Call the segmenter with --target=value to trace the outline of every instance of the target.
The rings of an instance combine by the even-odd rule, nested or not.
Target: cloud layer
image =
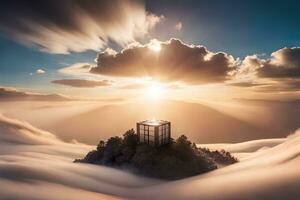
[[[297,133],[285,139],[261,140],[233,145],[229,147],[238,153],[247,150],[248,154],[241,162],[206,174],[172,182],[164,182],[145,178],[133,175],[127,172],[100,166],[72,163],[73,159],[82,156],[93,147],[78,143],[69,143],[63,142],[50,133],[36,128],[26,123],[0,115],[0,196],[4,199],[43,200],[78,199],[137,199],[157,199],[161,200],[168,199],[180,200],[184,199],[223,200],[239,199],[242,197],[246,199],[267,200],[298,199],[300,179],[299,172],[300,135]],[[260,150],[256,151],[258,146]],[[270,148],[262,148],[266,146]]]
[[[255,55],[245,57],[241,64],[234,75],[233,80],[235,79],[239,81],[232,84],[232,85],[246,87],[256,87],[257,91],[266,92],[279,92],[300,91],[300,48],[298,47],[289,48],[285,47],[276,51],[272,53],[270,58],[266,59],[262,59]]]
[[[79,52],[91,49],[97,50],[104,47],[108,41],[112,41],[120,45],[124,45],[134,41],[148,34],[149,30],[164,18],[146,12],[142,1],[130,0],[115,0],[105,1],[91,0],[87,1],[75,0],[54,1],[50,0],[39,1],[35,0],[27,2],[20,0],[5,0],[0,7],[0,29],[21,43],[37,46],[42,51],[53,53],[58,53]]]
[[[222,52],[209,52],[206,47],[202,46],[189,45],[184,43],[178,39],[172,39],[163,43],[154,39],[145,45],[137,44],[133,44],[124,49],[120,52],[110,51],[105,51],[99,54],[96,60],[97,66],[89,66],[91,73],[117,77],[137,78],[144,77],[151,77],[153,80],[165,82],[181,82],[194,85],[213,83],[222,83],[231,86],[247,88],[252,87],[255,91],[266,92],[281,92],[300,91],[299,83],[300,77],[300,48],[282,48],[272,53],[270,58],[266,59],[260,58],[256,55],[247,56],[241,61],[226,53]]]
[[[278,79],[295,78],[300,79],[300,47],[286,48],[286,47],[276,51],[271,54],[271,58],[267,59],[262,59],[255,55],[247,56],[243,61],[237,74],[243,76],[250,75],[256,75],[261,78],[271,78]]]
[[[277,78],[300,78],[300,50],[299,46],[294,48],[283,48],[276,51],[271,54],[271,59],[265,60],[257,60],[261,65],[261,66],[258,70],[258,75],[262,77]]]
[[[165,42],[161,42],[154,40],[145,45],[132,45],[118,53],[110,52],[106,51],[98,55],[97,59],[97,67],[92,68],[91,71],[93,73],[112,76],[123,77],[142,77],[149,76],[160,81],[180,81],[193,84],[222,82],[226,80],[229,72],[233,69],[235,62],[234,58],[231,55],[221,52],[216,53],[208,51],[205,47],[201,46],[187,45],[177,39],[172,39]]]
[[[0,87],[0,101],[66,101],[77,100],[60,94],[47,94],[33,93],[20,91],[14,88]]]
[[[55,80],[51,81],[51,83],[64,85],[73,87],[84,88],[100,87],[109,86],[111,85],[111,81],[105,80],[98,81],[94,80],[75,79],[62,79],[60,80]]]

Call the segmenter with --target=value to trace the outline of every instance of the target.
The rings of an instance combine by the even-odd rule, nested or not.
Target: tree
[[[117,137],[112,137],[107,141],[103,156],[103,162],[108,164],[112,164],[121,153],[122,149],[122,141],[123,141],[121,137],[115,136]]]
[[[191,145],[192,144],[187,138],[185,135],[181,135],[176,141],[174,145],[174,148],[177,156],[182,158],[182,159],[187,161],[188,160],[192,160],[195,155]]]
[[[97,151],[101,152],[102,151],[104,150],[105,146],[105,142],[102,140],[100,140],[99,144],[97,146]]]
[[[187,138],[185,135],[181,135],[178,139],[177,137],[176,144],[178,145],[187,146],[185,147],[190,147],[191,143]]]
[[[138,140],[137,135],[136,135],[134,130],[132,129],[131,129],[127,131],[123,134],[123,143],[126,147],[127,146],[133,147],[137,145]]]

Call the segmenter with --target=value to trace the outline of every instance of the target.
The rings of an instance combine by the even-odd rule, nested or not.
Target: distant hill
[[[165,119],[172,122],[172,134],[175,138],[184,133],[192,140],[198,143],[233,142],[239,142],[252,139],[274,137],[274,132],[256,125],[229,115],[207,106],[200,104],[175,101],[166,101],[156,104],[141,103],[135,104],[118,104],[103,106],[68,118],[52,126],[51,130],[57,132],[63,139],[71,139],[75,138],[80,141],[92,144],[100,138],[107,139],[112,135],[117,135],[128,130],[128,127],[134,127],[136,122],[142,120],[155,118],[160,119]]]

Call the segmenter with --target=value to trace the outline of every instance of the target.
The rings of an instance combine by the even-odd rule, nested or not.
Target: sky
[[[299,1],[289,1],[285,3],[281,1],[238,1],[234,0],[228,1],[215,0],[211,1],[194,1],[188,0],[186,1],[173,1],[173,4],[168,1],[148,1],[146,5],[149,10],[163,15],[175,21],[181,21],[184,26],[183,30],[181,34],[181,39],[188,43],[201,44],[208,47],[211,51],[224,51],[241,58],[250,54],[269,54],[275,50],[284,47],[288,47],[299,46],[299,24],[297,8],[299,5]]]
[[[300,111],[300,1],[294,0],[281,1],[276,0],[121,0],[0,0],[0,198],[13,199],[163,199],[167,197],[173,199],[239,199],[242,195],[246,199],[299,199]],[[89,151],[96,148],[99,140],[106,140],[113,136],[121,136],[125,131],[135,127],[137,122],[146,119],[162,119],[172,122],[172,139],[184,134],[198,146],[214,149],[224,149],[239,159],[238,163],[206,174],[172,182],[164,182],[134,175],[128,172],[101,166],[73,164],[74,159],[81,158]]]
[[[2,1],[0,5],[0,56],[0,85],[24,91],[51,93],[98,98],[108,98],[126,96],[140,96],[141,90],[146,88],[150,96],[160,96],[163,91],[169,91],[169,98],[176,98],[184,93],[191,99],[205,98],[200,94],[195,95],[195,91],[205,92],[210,98],[237,98],[241,96],[250,98],[259,94],[260,98],[294,99],[299,97],[300,82],[299,77],[300,51],[298,47],[300,42],[299,15],[299,2],[295,1],[282,2],[282,1],[215,1],[117,1],[98,1],[94,0],[82,2],[65,0],[59,3],[32,1],[28,3],[21,0]],[[147,55],[147,49],[152,49],[154,55]],[[127,56],[121,52],[129,52]],[[175,64],[173,57],[178,59]],[[204,58],[204,63],[198,60]],[[79,66],[86,66],[85,70]]]

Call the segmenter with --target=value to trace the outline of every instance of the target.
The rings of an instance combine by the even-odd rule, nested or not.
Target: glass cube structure
[[[171,138],[171,123],[167,121],[161,120],[145,120],[147,121],[138,122],[137,125],[137,131],[138,139],[139,143],[143,143],[148,144],[154,146],[160,146],[169,143]]]

